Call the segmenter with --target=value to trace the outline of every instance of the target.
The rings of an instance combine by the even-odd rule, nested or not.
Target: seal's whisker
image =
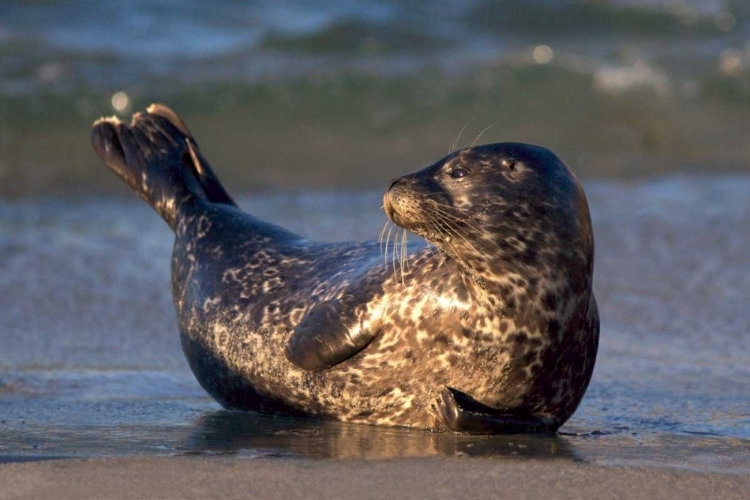
[[[452,221],[468,226],[469,228],[479,232],[479,230],[469,218],[468,216],[463,217],[459,217],[451,213],[443,208],[439,205],[431,203],[430,208],[434,210],[435,212],[445,216],[447,218]]]
[[[479,229],[475,222],[468,217],[470,216],[460,217],[443,209],[438,208],[446,205],[439,205],[431,204],[431,208],[435,210],[435,212],[445,216],[452,221],[459,225],[465,226],[473,231],[476,237],[475,239],[484,247],[488,249],[492,249],[496,246],[493,242],[489,242],[480,237],[487,232]],[[495,224],[495,229],[502,229],[507,228],[512,230],[513,226],[509,224]]]
[[[394,241],[392,247],[392,253],[391,260],[394,277],[395,276],[397,275],[397,268],[396,264],[397,258],[397,252],[396,247],[398,244],[397,237],[398,236],[394,235]],[[403,274],[402,277],[402,282],[403,280]]]
[[[443,228],[434,218],[430,218],[429,223],[442,239],[444,244],[450,249],[454,256],[461,255],[457,251],[455,247],[451,242],[452,237],[451,239],[450,235],[446,234]]]
[[[465,226],[469,229],[473,231],[478,235],[482,232],[471,222],[467,219],[458,217],[446,211],[434,206],[429,207],[433,210],[436,216],[440,216],[443,221],[447,224],[449,224],[457,231],[462,228],[459,226]]]
[[[462,241],[470,248],[472,252],[476,254],[480,254],[479,250],[467,239],[453,228],[448,225],[444,225],[446,236],[451,237],[451,239],[457,243]]]
[[[449,146],[448,154],[449,154],[456,150],[462,134],[468,125],[473,122],[476,118],[472,118],[472,119],[465,123],[463,127],[460,130],[457,137],[453,143]]]
[[[402,280],[404,280],[404,273],[410,273],[409,263],[408,244],[408,233],[406,229],[402,230],[401,255],[401,266]]]
[[[389,227],[391,223],[390,219],[387,219],[385,222],[383,227],[380,232],[378,238],[378,242],[380,247],[381,255],[383,252],[383,242],[386,231]]]
[[[388,259],[388,253],[390,240],[392,232],[392,226],[389,225],[388,230],[386,236],[384,256],[384,262],[387,267]]]
[[[473,148],[477,142],[482,136],[486,131],[495,126],[500,124],[502,122],[498,121],[488,126],[483,130],[480,133],[472,143],[469,147],[469,149]]]
[[[472,251],[478,254],[480,253],[471,241],[463,234],[452,224],[450,220],[446,218],[439,214],[435,214],[435,220],[438,221],[443,222],[443,227],[457,238],[463,241],[470,247]]]
[[[408,233],[406,229],[402,229],[402,250],[401,254],[402,266],[406,266],[407,271],[409,270],[408,259]]]
[[[444,203],[439,202],[435,200],[431,199],[430,202],[430,206],[435,208],[436,210],[440,209],[442,213],[443,213],[451,217],[455,220],[463,223],[470,226],[474,229],[478,230],[474,225],[469,215],[462,212],[451,206]],[[459,217],[453,213],[452,212],[459,212],[463,217]],[[431,197],[428,193],[425,197]],[[452,211],[450,212],[446,209],[450,209]]]

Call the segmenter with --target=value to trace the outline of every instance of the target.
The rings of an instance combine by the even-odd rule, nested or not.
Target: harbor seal
[[[92,127],[92,145],[105,164],[154,209],[176,234],[172,262],[172,289],[183,349],[192,370],[202,387],[225,407],[364,423],[470,433],[554,432],[574,413],[591,378],[598,346],[599,320],[592,285],[594,242],[586,197],[574,174],[557,156],[545,148],[513,142],[462,148],[418,172],[392,180],[384,196],[384,208],[390,220],[427,241],[407,255],[403,267],[385,264],[379,242],[335,243],[314,242],[242,212],[218,180],[183,121],[167,106],[153,105],[126,124],[114,117],[99,119]]]

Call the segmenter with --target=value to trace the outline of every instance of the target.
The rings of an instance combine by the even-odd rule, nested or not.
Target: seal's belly
[[[310,290],[298,283],[278,296],[271,293],[245,294],[246,286],[230,294],[233,281],[248,282],[240,274],[223,271],[221,280],[210,276],[205,266],[197,279],[196,273],[186,273],[178,310],[183,345],[196,377],[206,390],[225,406],[249,409],[287,411],[295,409],[308,414],[355,422],[432,427],[434,422],[430,406],[438,390],[446,386],[460,390],[488,403],[495,402],[489,395],[499,393],[507,356],[496,338],[479,336],[470,327],[472,309],[454,292],[441,291],[460,289],[460,283],[445,281],[441,287],[408,287],[392,278],[385,278],[383,288],[392,292],[375,295],[368,305],[369,318],[364,325],[379,323],[382,329],[376,340],[355,356],[327,370],[314,372],[299,369],[285,358],[284,349],[292,330],[311,307]],[[322,298],[337,292],[334,286]],[[213,287],[222,287],[220,295]]]

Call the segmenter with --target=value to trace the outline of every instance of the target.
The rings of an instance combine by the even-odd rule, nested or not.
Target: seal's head
[[[510,272],[526,276],[542,274],[552,280],[561,277],[579,286],[590,287],[593,264],[593,241],[589,212],[584,193],[573,173],[554,153],[542,147],[515,143],[501,143],[461,149],[422,170],[393,180],[384,197],[384,208],[389,218],[398,225],[426,239],[456,261],[473,282],[485,289],[492,276],[499,276]]]

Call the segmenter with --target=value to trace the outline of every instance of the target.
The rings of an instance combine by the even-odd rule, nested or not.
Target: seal
[[[384,196],[384,208],[391,222],[427,240],[405,256],[402,267],[385,263],[379,242],[327,243],[311,241],[242,212],[218,180],[183,121],[167,106],[153,105],[126,124],[114,117],[99,119],[92,127],[92,145],[105,164],[158,212],[176,234],[172,262],[172,289],[183,349],[192,370],[202,387],[225,407],[363,423],[469,433],[554,432],[574,413],[591,378],[598,345],[599,319],[592,287],[594,243],[586,197],[573,172],[554,154],[545,148],[513,142],[464,148],[415,173],[392,180]]]

